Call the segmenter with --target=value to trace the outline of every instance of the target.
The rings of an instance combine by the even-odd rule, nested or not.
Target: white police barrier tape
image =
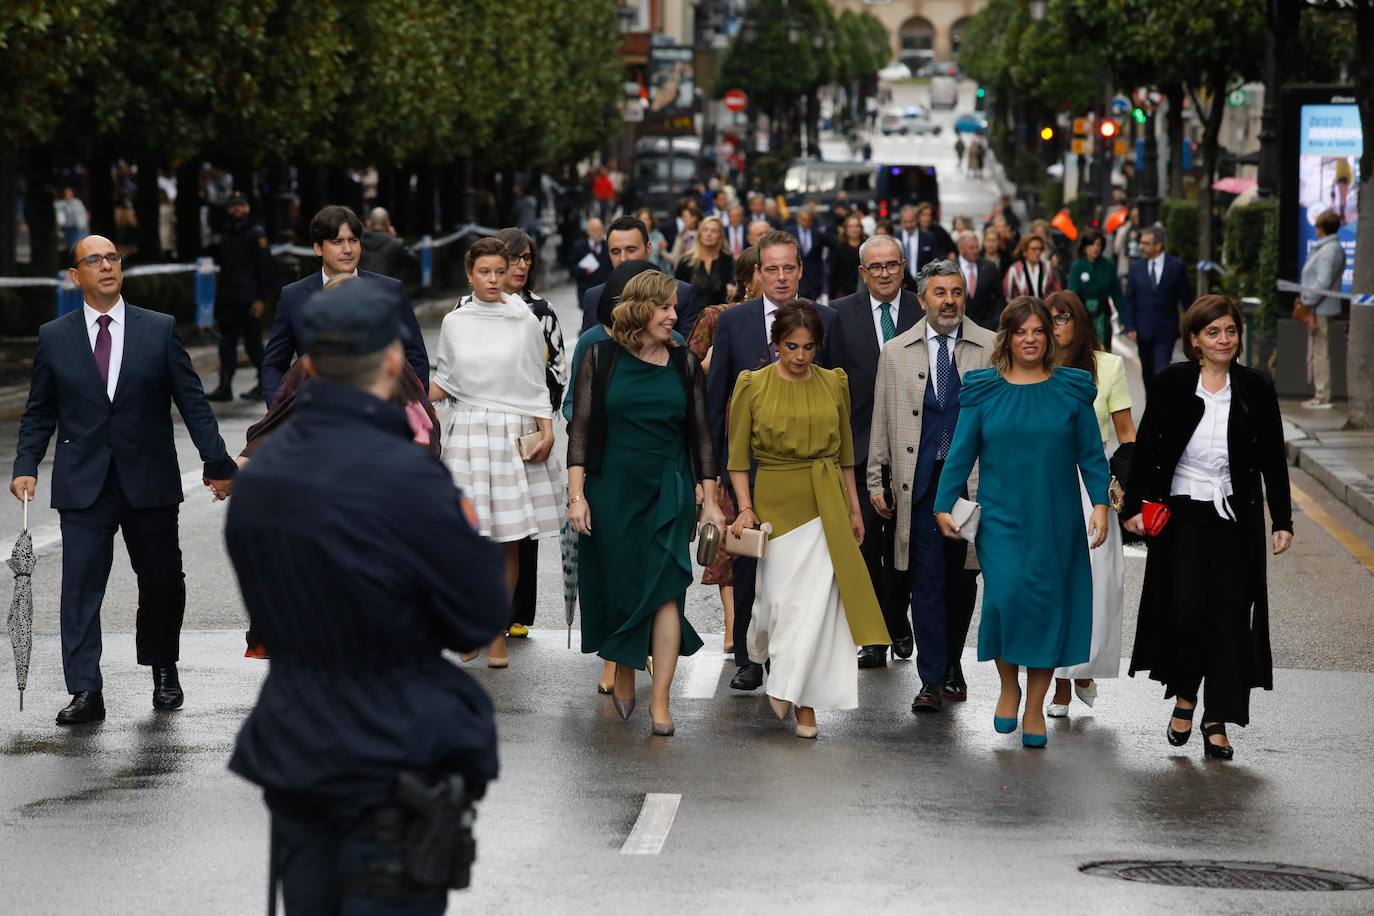
[[[1280,279],[1276,283],[1276,288],[1280,291],[1297,293],[1320,297],[1331,297],[1351,300],[1352,305],[1367,306],[1374,306],[1374,293],[1348,293],[1337,290],[1331,290],[1312,287]]]
[[[1199,271],[1214,271],[1222,275],[1229,273],[1223,266],[1215,262],[1208,260],[1200,260],[1195,268]]]
[[[123,273],[125,278],[143,276],[195,272],[202,268],[194,264],[167,264],[145,265],[130,268]],[[57,287],[66,282],[67,273],[63,270],[57,278],[29,277],[0,277],[0,287]],[[217,273],[220,267],[213,265],[210,270]]]

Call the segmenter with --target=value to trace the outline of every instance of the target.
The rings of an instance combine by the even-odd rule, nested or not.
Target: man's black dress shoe
[[[934,685],[924,684],[913,701],[912,708],[912,713],[937,713],[941,711],[943,706],[943,701],[940,689]]]
[[[908,636],[895,639],[892,644],[893,653],[897,658],[906,659],[910,659],[915,652],[914,636]]]
[[[56,721],[57,725],[68,725],[86,723],[105,719],[106,712],[101,691],[81,691],[74,694],[69,705],[57,714]]]
[[[763,682],[764,669],[761,665],[751,663],[740,667],[736,674],[732,679],[729,685],[731,689],[742,691],[751,691],[760,687]]]
[[[175,665],[168,666],[156,666],[152,668],[154,685],[153,698],[153,708],[160,710],[168,710],[180,708],[184,701],[184,695],[180,685]]]
[[[885,667],[887,663],[887,647],[881,645],[861,646],[858,655],[858,668],[865,669]]]
[[[945,679],[942,692],[945,699],[956,701],[967,701],[967,687],[960,663],[956,663],[950,667]]]

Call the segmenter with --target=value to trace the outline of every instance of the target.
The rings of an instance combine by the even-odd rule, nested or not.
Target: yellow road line
[[[1295,501],[1304,514],[1317,523],[1371,573],[1374,573],[1374,548],[1360,540],[1355,534],[1341,524],[1321,507],[1315,500],[1296,485],[1291,485],[1291,491]]]

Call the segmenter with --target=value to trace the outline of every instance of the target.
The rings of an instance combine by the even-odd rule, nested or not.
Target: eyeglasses
[[[798,272],[799,266],[795,264],[787,264],[785,265],[772,265],[761,268],[761,272],[770,277],[776,277],[781,275],[790,277]]]
[[[1065,326],[1071,323],[1073,319],[1072,314],[1067,312],[1055,313],[1052,319],[1055,326]]]
[[[509,260],[513,264],[519,263],[532,264],[534,259],[532,255],[528,253],[511,256]]]
[[[105,254],[92,254],[79,259],[79,263],[83,263],[89,267],[96,268],[100,266],[103,261],[107,262],[112,266],[118,266],[122,261],[122,255],[118,252],[110,252]]]
[[[882,263],[875,263],[863,265],[863,269],[870,273],[879,275],[883,274],[900,272],[902,265],[902,261],[890,261]]]

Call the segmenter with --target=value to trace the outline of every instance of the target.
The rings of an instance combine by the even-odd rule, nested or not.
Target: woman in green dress
[[[770,335],[779,360],[766,368],[740,373],[729,407],[729,474],[739,508],[734,533],[768,522],[772,527],[766,557],[760,561],[748,643],[750,661],[771,664],[766,691],[780,719],[796,707],[796,736],[806,739],[817,736],[815,710],[857,708],[857,646],[891,643],[859,548],[864,532],[855,479],[847,374],[812,365],[825,337],[823,322],[811,302],[793,299],[778,307]],[[751,460],[758,465],[752,500],[749,483]]]
[[[706,414],[704,376],[695,357],[671,340],[676,316],[676,281],[652,269],[629,280],[612,315],[612,339],[589,348],[577,372],[573,419],[569,429],[569,521],[580,536],[578,550],[582,648],[616,664],[612,701],[624,720],[635,707],[635,673],[653,656],[652,734],[674,734],[668,699],[678,656],[694,654],[703,644],[684,614],[686,590],[694,578],[689,544],[696,521],[695,488],[699,481],[705,496],[700,521],[725,529],[716,494],[717,469]]]
[[[1068,273],[1068,290],[1079,296],[1092,320],[1095,331],[1104,351],[1111,353],[1112,319],[1112,306],[1119,306],[1122,301],[1122,293],[1114,259],[1103,257],[1106,247],[1106,238],[1100,229],[1090,228],[1083,233],[1079,243],[1079,256],[1070,265]]]

